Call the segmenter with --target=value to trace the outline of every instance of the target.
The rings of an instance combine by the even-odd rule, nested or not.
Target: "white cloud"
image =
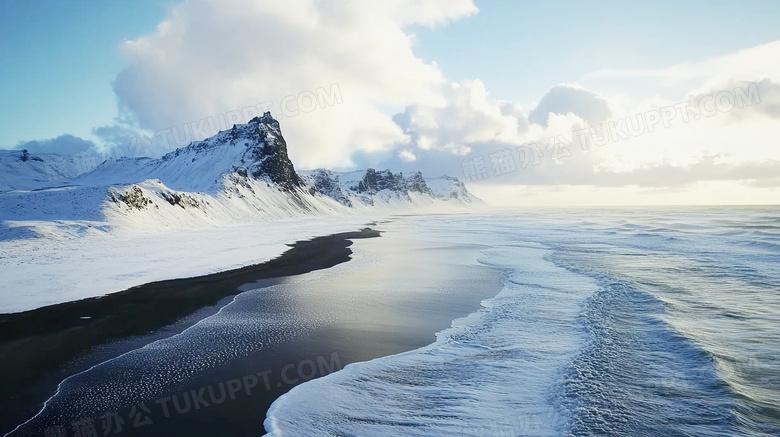
[[[396,115],[395,120],[411,138],[415,146],[424,150],[435,149],[459,155],[470,153],[472,144],[492,142],[519,144],[528,128],[528,122],[520,107],[509,102],[494,101],[489,98],[483,83],[479,80],[471,80],[460,83],[449,83],[441,86],[442,100],[436,104],[417,103],[407,107],[404,112]]]
[[[778,55],[780,51],[780,40],[753,47],[725,55],[698,62],[691,62],[674,65],[666,68],[653,69],[601,70],[592,73],[589,77],[611,79],[634,78],[645,78],[661,80],[669,84],[692,80],[700,81],[703,88],[725,83],[737,78],[745,80],[759,80],[770,74],[772,79],[777,79],[780,74],[780,59]]]
[[[571,113],[585,120],[592,126],[611,118],[612,112],[607,101],[596,93],[578,86],[562,84],[551,88],[534,109],[530,113],[528,118],[530,122],[545,126],[547,125],[549,113],[561,115]]]
[[[52,153],[64,155],[70,155],[80,153],[95,153],[98,147],[92,141],[86,140],[69,134],[65,134],[51,139],[26,141],[17,144],[16,149],[23,149],[27,150],[31,153]]]
[[[398,153],[400,159],[405,162],[413,162],[417,161],[417,159],[416,155],[409,150],[403,150]]]
[[[174,7],[170,15],[152,34],[125,43],[122,48],[132,64],[115,79],[114,88],[121,105],[133,113],[141,127],[153,132],[265,102],[274,102],[270,110],[276,115],[285,97],[337,84],[344,102],[281,120],[293,159],[302,167],[348,165],[353,151],[381,151],[407,139],[387,113],[387,108],[402,108],[415,102],[433,101],[444,79],[437,67],[422,60],[413,53],[414,40],[407,27],[413,25],[436,26],[477,12],[471,0],[437,0],[361,1],[298,0],[285,2],[237,0],[186,0]]]

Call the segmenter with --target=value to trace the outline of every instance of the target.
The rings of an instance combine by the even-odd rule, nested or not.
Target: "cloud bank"
[[[66,155],[72,155],[82,153],[93,153],[97,148],[96,144],[90,141],[68,134],[64,134],[55,138],[42,140],[33,140],[19,143],[15,148],[20,150],[25,149],[32,153],[52,153]]]
[[[571,113],[580,117],[592,125],[596,125],[610,118],[612,114],[607,101],[591,91],[580,87],[563,85],[559,85],[551,88],[538,104],[529,114],[529,121],[546,127],[549,114],[565,115]]]

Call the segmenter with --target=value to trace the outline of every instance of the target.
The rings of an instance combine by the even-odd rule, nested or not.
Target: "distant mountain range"
[[[297,172],[290,160],[278,121],[268,113],[221,132],[212,137],[173,151],[159,159],[143,158],[126,158],[84,164],[84,159],[52,154],[30,154],[19,151],[0,151],[0,220],[45,221],[73,226],[72,221],[87,222],[138,224],[145,226],[202,225],[249,220],[259,218],[280,218],[311,214],[334,214],[380,208],[389,210],[419,207],[448,208],[482,204],[457,178],[446,176],[427,178],[418,172],[407,175],[370,169],[341,173],[323,169]],[[75,227],[93,225],[81,223]]]

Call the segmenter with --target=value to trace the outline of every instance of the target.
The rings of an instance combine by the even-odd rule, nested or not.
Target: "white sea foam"
[[[475,220],[462,220],[459,225],[442,226],[434,221],[418,220],[413,226],[421,226],[419,238],[452,242],[477,242],[495,246],[485,251],[481,263],[506,271],[505,286],[498,296],[483,302],[482,310],[452,323],[453,327],[438,334],[436,342],[428,347],[402,354],[349,365],[340,372],[298,386],[273,404],[265,424],[270,436],[385,435],[557,435],[566,421],[565,412],[557,407],[553,394],[559,390],[561,373],[585,340],[577,318],[585,299],[596,291],[595,283],[587,277],[570,272],[545,259],[550,252],[539,244],[518,242],[523,229],[508,229],[499,222],[482,222],[475,233]]]

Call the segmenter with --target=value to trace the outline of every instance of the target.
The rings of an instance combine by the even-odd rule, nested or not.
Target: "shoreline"
[[[503,288],[504,271],[470,262],[477,257],[481,246],[420,244],[397,238],[388,230],[381,239],[356,241],[356,259],[342,266],[302,276],[281,287],[271,287],[240,303],[229,305],[221,320],[231,325],[231,319],[252,307],[254,317],[285,321],[283,327],[294,326],[300,321],[313,322],[315,314],[335,309],[341,314],[298,338],[270,343],[240,358],[198,374],[149,402],[153,426],[124,429],[121,436],[167,436],[174,435],[209,436],[216,435],[249,436],[265,435],[264,423],[272,404],[299,384],[331,374],[351,364],[413,351],[435,343],[437,334],[451,327],[454,321],[480,310],[483,299],[494,298]],[[222,384],[229,394],[233,380],[237,393],[224,402],[214,402],[219,396]],[[372,258],[378,250],[383,254],[379,264]],[[223,326],[220,320],[211,320],[210,327]],[[377,282],[377,272],[387,276]],[[205,400],[195,407],[196,397]],[[449,266],[445,272],[438,269],[443,265]],[[406,292],[397,287],[408,287]]]
[[[280,256],[266,262],[227,271],[193,277],[152,282],[108,295],[59,304],[19,313],[0,314],[0,357],[0,374],[2,378],[0,386],[0,417],[2,423],[14,422],[19,411],[33,407],[18,405],[33,402],[25,389],[78,356],[94,347],[118,340],[145,335],[165,327],[200,310],[214,305],[224,298],[241,293],[240,286],[263,280],[292,276],[332,267],[350,259],[352,239],[373,238],[381,236],[378,231],[368,228],[359,231],[345,232],[298,241]]]

